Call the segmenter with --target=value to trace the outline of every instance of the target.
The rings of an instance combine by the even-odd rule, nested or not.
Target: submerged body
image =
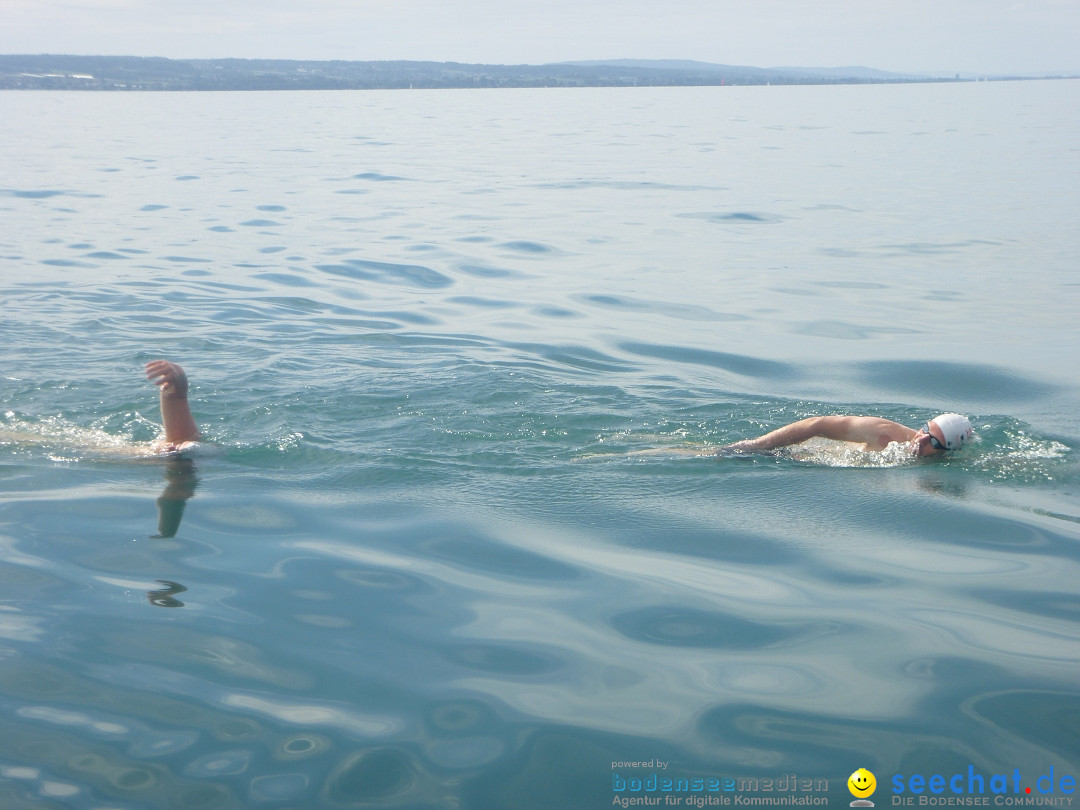
[[[188,456],[215,448],[200,443],[201,435],[188,404],[188,381],[182,366],[165,360],[155,360],[146,364],[146,376],[159,387],[160,410],[164,431],[164,437],[151,442],[133,442],[130,438],[113,434],[97,427],[85,427],[70,423],[59,417],[47,417],[31,422],[22,420],[9,413],[0,427],[0,444],[8,445],[45,448],[53,453],[53,457],[72,460],[85,454],[98,459],[133,459],[176,455],[182,452]]]

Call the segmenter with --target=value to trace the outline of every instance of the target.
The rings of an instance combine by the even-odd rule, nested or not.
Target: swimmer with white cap
[[[823,438],[860,444],[868,451],[883,451],[892,443],[903,444],[914,457],[931,457],[950,451],[960,450],[973,436],[973,429],[967,417],[951,412],[931,419],[921,428],[917,430],[885,418],[857,416],[824,416],[807,418],[780,428],[755,439],[741,441],[721,447],[716,454],[722,456],[749,453],[765,453],[789,446],[799,444],[813,438]]]

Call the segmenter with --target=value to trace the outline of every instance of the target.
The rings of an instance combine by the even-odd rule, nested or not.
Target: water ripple
[[[1055,385],[1020,374],[981,364],[940,360],[922,360],[918,361],[873,361],[860,364],[859,375],[866,384],[891,390],[900,396],[935,398],[940,401],[957,400],[984,403],[1003,404],[1049,396],[1057,390]]]
[[[873,88],[683,88],[485,93],[15,94],[5,100],[3,209],[13,225],[0,234],[0,655],[2,795],[19,806],[609,807],[611,762],[664,758],[677,776],[835,774],[868,756],[878,762],[1066,773],[1074,760],[1080,611],[1075,585],[1080,522],[1077,389],[1067,359],[1075,353],[1075,185],[1061,163],[1080,138],[1065,82],[994,83]],[[708,458],[716,446],[816,414],[861,412],[917,426],[945,408],[970,414],[979,437],[960,453],[925,461],[817,442],[778,456]],[[162,355],[188,368],[191,407],[210,445],[179,462],[144,451],[161,430],[157,396],[140,365]]]
[[[801,376],[801,372],[790,364],[753,357],[693,348],[634,342],[619,343],[619,348],[634,355],[722,369],[743,376],[765,378],[772,380],[789,380]]]
[[[316,265],[316,269],[331,274],[358,280],[373,281],[386,284],[403,284],[424,289],[442,289],[454,285],[453,279],[428,267],[423,266],[364,260],[346,260],[339,264],[328,264]]]

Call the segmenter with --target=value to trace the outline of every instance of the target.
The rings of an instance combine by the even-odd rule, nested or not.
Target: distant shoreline
[[[50,55],[0,55],[0,89],[21,90],[135,91],[245,91],[270,90],[417,89],[584,87],[742,86],[924,83],[1077,78],[1080,74],[1055,76],[924,76],[892,73],[868,68],[763,68],[684,61],[623,60],[535,65],[497,65],[404,61],[316,61],[237,59],[172,59],[151,57]]]

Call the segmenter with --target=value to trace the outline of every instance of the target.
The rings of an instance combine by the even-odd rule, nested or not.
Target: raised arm
[[[162,419],[165,429],[165,443],[177,448],[184,443],[195,442],[200,439],[200,434],[189,407],[187,395],[188,385],[186,374],[180,365],[164,360],[156,360],[146,364],[146,377],[160,388],[160,406]]]

